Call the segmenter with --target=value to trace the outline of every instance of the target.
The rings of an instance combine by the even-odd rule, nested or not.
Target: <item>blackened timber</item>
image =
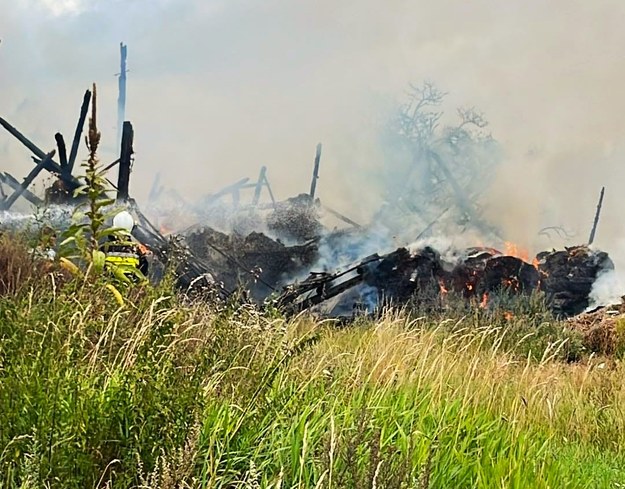
[[[593,242],[596,234],[597,227],[599,222],[605,190],[605,187],[602,187],[599,200],[597,207],[595,216],[588,243],[590,246]]]
[[[265,176],[265,182],[264,182],[267,188],[270,198],[272,202],[272,205],[275,209],[276,207],[276,201],[273,193],[268,179],[266,175]]]
[[[39,148],[33,143],[14,127],[5,120],[0,117],[0,125],[1,125],[41,160],[45,159],[47,155]]]
[[[105,172],[109,170],[118,164],[119,164],[120,160],[119,158],[113,162],[108,165],[104,168],[103,168],[102,172]]]
[[[255,206],[257,205],[260,199],[260,195],[264,184],[266,172],[267,169],[266,166],[261,167],[261,168],[258,180],[255,186],[255,190],[252,205]]]
[[[90,103],[92,94],[90,90],[86,90],[84,95],[79,118],[73,140],[68,161],[67,170],[68,174],[71,174],[75,163],[80,142]]]
[[[223,188],[217,192],[206,197],[204,204],[208,206],[223,196],[229,194],[233,194],[238,193],[240,188],[244,188],[244,187],[250,179],[249,178],[245,178],[233,184]]]
[[[315,158],[314,163],[313,175],[311,183],[310,194],[311,200],[315,201],[314,200],[316,191],[317,180],[319,177],[319,170],[322,145],[323,144],[319,143],[316,149],[316,154]]]
[[[59,152],[59,159],[60,165],[63,170],[67,169],[68,161],[65,141],[61,133],[55,133],[55,139],[57,143],[57,147]]]
[[[119,164],[119,168],[117,190],[117,200],[127,200],[129,196],[129,182],[132,162],[133,148],[133,142],[134,134],[132,124],[128,121],[124,121],[123,125],[122,136],[121,151]]]
[[[37,165],[43,161],[45,161],[44,168],[51,172],[59,174],[64,181],[73,189],[79,186],[80,184],[77,179],[71,176],[71,174],[64,172],[60,165],[53,160],[52,159],[46,160],[47,154],[44,152],[4,119],[0,117],[0,124],[10,133],[32,152],[38,159],[34,161]]]
[[[0,173],[0,181],[8,186],[12,188],[16,191],[23,187],[18,180],[8,173]],[[41,207],[44,203],[44,201],[28,190],[24,189],[22,193],[23,197],[30,201],[34,206]]]
[[[350,219],[337,211],[334,210],[324,205],[323,208],[328,212],[346,223],[351,225],[356,228],[361,228],[362,226],[356,222]]]
[[[6,210],[10,209],[17,199],[26,191],[28,187],[32,182],[44,168],[49,161],[54,157],[56,151],[52,150],[35,168],[34,167],[24,180],[14,192],[7,199],[4,203],[4,209]]]

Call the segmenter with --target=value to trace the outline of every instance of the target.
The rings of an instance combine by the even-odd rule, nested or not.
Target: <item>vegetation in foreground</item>
[[[122,290],[108,286],[103,276],[75,278],[34,260],[14,238],[0,237],[0,486],[10,488],[316,488],[625,487],[625,457],[621,452],[625,438],[623,366],[617,359],[599,360],[586,354],[578,337],[540,311],[505,317],[481,311],[449,312],[446,318],[391,312],[375,323],[364,320],[346,328],[302,317],[287,322],[277,314],[241,308],[189,303],[173,294],[167,281],[157,288],[146,286]]]

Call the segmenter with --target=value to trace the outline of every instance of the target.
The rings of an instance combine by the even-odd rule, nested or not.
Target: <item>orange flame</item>
[[[484,293],[482,297],[482,299],[479,305],[479,307],[483,309],[487,307],[488,299],[488,293]]]
[[[529,250],[522,248],[515,244],[508,241],[504,243],[505,249],[505,255],[512,256],[518,258],[526,262],[529,262]]]
[[[504,318],[508,321],[512,320],[514,318],[514,314],[512,312],[508,311],[507,311],[505,312],[504,313]]]
[[[442,279],[440,279],[439,282],[439,286],[441,295],[446,296],[448,293],[448,289],[446,288],[444,283]]]

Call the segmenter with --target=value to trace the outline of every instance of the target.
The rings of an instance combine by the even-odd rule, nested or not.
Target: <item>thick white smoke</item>
[[[619,270],[625,270],[625,234],[620,213],[620,187],[625,177],[623,134],[625,126],[625,93],[621,89],[625,66],[623,58],[625,4],[620,0],[573,1],[479,0],[406,1],[252,0],[0,0],[0,112],[47,151],[54,147],[53,133],[60,131],[70,140],[83,91],[94,81],[98,83],[103,141],[102,160],[115,159],[116,108],[119,41],[129,45],[128,118],[135,124],[137,155],[131,189],[140,201],[146,197],[156,171],[161,171],[164,183],[189,196],[203,195],[246,176],[255,177],[261,165],[268,165],[270,182],[279,199],[308,190],[316,142],[324,143],[318,194],[324,202],[359,220],[366,220],[381,205],[376,176],[382,157],[378,129],[409,83],[429,79],[449,93],[446,108],[475,105],[486,114],[495,138],[502,143],[506,158],[488,195],[488,216],[511,240],[534,249],[586,241],[600,187],[606,185],[605,207],[595,243],[612,254]],[[6,133],[0,132],[1,167],[22,176],[30,166],[28,152]],[[536,234],[544,226],[562,226],[576,237],[566,240]]]

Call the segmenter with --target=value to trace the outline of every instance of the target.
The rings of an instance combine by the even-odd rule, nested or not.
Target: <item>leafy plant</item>
[[[80,265],[86,268],[89,272],[100,276],[105,271],[110,272],[119,282],[130,283],[129,274],[133,275],[142,282],[148,281],[144,275],[136,268],[111,263],[106,260],[105,252],[101,250],[100,244],[111,236],[115,236],[120,245],[132,245],[131,240],[127,232],[121,229],[108,227],[106,223],[119,209],[114,208],[115,200],[107,197],[106,192],[110,190],[105,174],[99,163],[97,151],[101,138],[101,134],[97,127],[97,106],[96,87],[94,83],[93,87],[92,110],[86,142],[89,153],[88,160],[81,165],[85,170],[84,185],[75,190],[75,197],[84,199],[83,203],[78,206],[72,217],[73,223],[69,228],[62,233],[59,255],[64,264],[77,274],[79,267],[74,265]]]

